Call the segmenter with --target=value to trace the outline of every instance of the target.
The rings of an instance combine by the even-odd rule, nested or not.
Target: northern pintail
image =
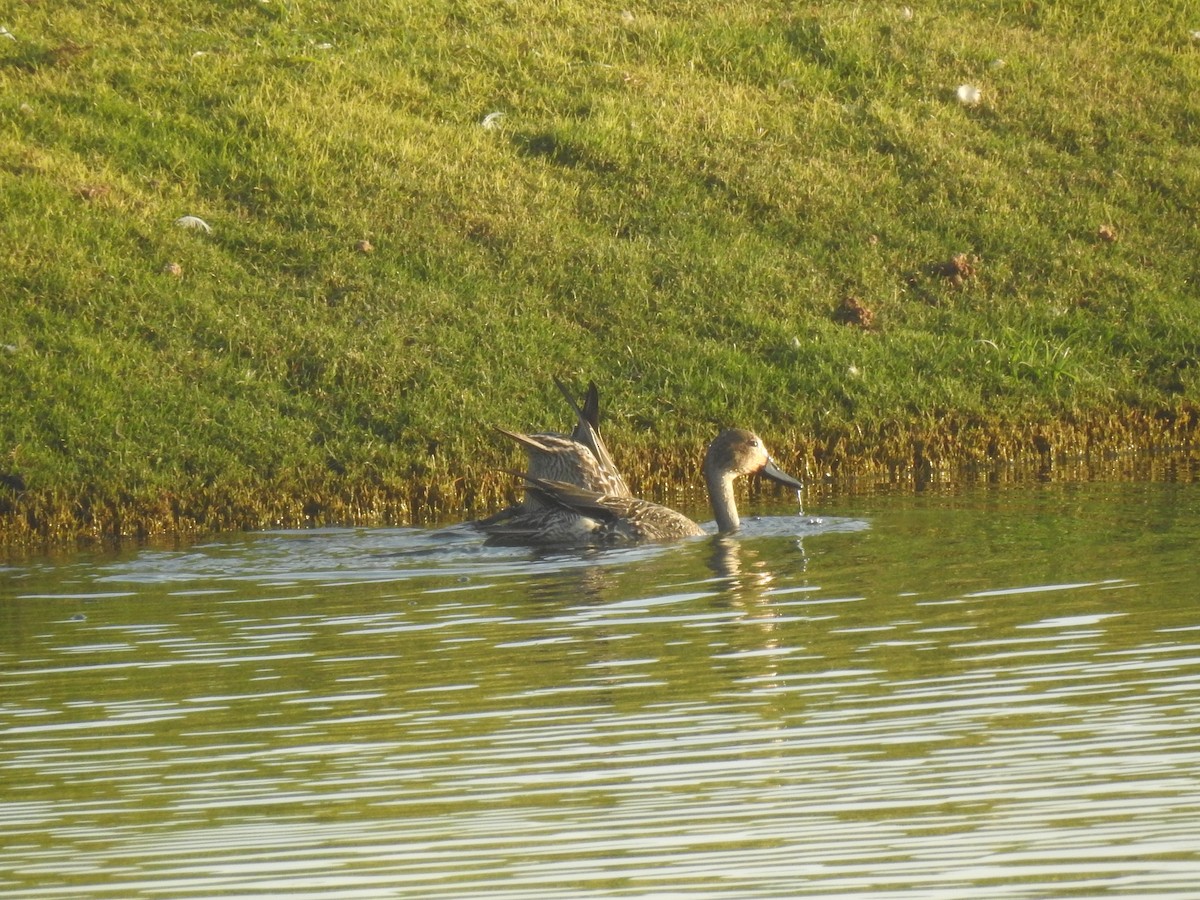
[[[481,526],[493,542],[541,546],[566,545],[617,545],[665,541],[706,534],[698,524],[666,506],[631,497],[616,497],[565,482],[550,480],[526,474],[527,493],[537,498],[541,508]],[[718,529],[722,534],[736,531],[741,527],[734,496],[734,481],[741,476],[757,473],[798,491],[803,484],[776,466],[758,435],[743,429],[727,429],[711,443],[704,458],[703,471]]]

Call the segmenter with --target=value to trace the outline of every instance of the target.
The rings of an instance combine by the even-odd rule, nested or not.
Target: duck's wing
[[[529,494],[533,494],[548,508],[589,523],[593,540],[610,544],[668,540],[705,534],[703,529],[683,514],[662,505],[638,498],[613,496],[579,488],[573,485],[524,476]]]
[[[529,434],[511,431],[498,426],[494,429],[499,433],[513,440],[523,446],[531,455],[536,454],[551,454],[557,452],[556,442],[561,446],[562,442],[570,440],[562,436],[550,433]]]
[[[631,493],[606,446],[599,431],[599,407],[598,390],[594,382],[589,382],[581,407],[559,378],[555,377],[554,382],[576,415],[577,421],[571,435],[572,439],[588,448],[597,462],[602,481],[594,486],[605,494],[616,497],[630,497]]]
[[[526,434],[497,428],[498,432],[521,444],[527,450],[528,462],[527,475],[548,481],[568,483],[589,490],[604,491],[608,482],[597,459],[587,446],[566,436],[550,433]]]
[[[613,514],[597,501],[604,496],[567,482],[537,477],[527,473],[511,472],[526,482],[526,502],[474,523],[488,538],[489,543],[540,547],[561,546],[587,546],[605,542],[605,531]]]
[[[601,521],[612,521],[619,518],[622,507],[627,504],[621,502],[624,498],[612,497],[606,494],[580,487],[575,484],[532,476],[527,473],[515,473],[525,481],[527,490],[536,496],[548,507]]]
[[[598,430],[598,390],[593,382],[589,382],[588,390],[585,394],[583,406],[578,403],[573,395],[558,376],[553,376],[554,383],[578,419],[579,423],[576,427],[576,432],[581,425],[590,425],[592,429]],[[572,437],[579,439],[574,431]]]

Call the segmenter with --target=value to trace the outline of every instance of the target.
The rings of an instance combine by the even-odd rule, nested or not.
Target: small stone
[[[1111,225],[1105,224],[1100,226],[1097,233],[1099,238],[1103,241],[1110,243],[1118,241],[1118,235],[1116,229]]]
[[[373,252],[375,248],[370,241],[364,239],[358,241],[355,246],[356,251],[363,254],[368,254]]]
[[[176,262],[167,262],[162,268],[162,273],[175,277],[181,277],[183,273],[182,266]]]

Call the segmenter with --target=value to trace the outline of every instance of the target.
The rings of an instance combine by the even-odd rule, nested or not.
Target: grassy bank
[[[784,463],[812,475],[864,466],[898,471],[958,461],[1191,440],[1200,406],[1196,262],[1200,257],[1200,47],[1191,3],[997,2],[902,4],[475,2],[75,2],[15,6],[0,38],[0,265],[0,537],[7,541],[174,529],[197,530],[313,520],[405,521],[489,506],[503,494],[514,455],[488,428],[567,425],[550,376],[600,382],[611,444],[645,490],[679,477],[717,424],[741,423],[763,431]],[[961,102],[959,85],[978,87],[978,103]]]

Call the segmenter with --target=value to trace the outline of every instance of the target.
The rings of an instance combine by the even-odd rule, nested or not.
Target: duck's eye
[[[754,447],[760,447],[760,441],[756,438],[750,438],[748,442],[749,446]]]

